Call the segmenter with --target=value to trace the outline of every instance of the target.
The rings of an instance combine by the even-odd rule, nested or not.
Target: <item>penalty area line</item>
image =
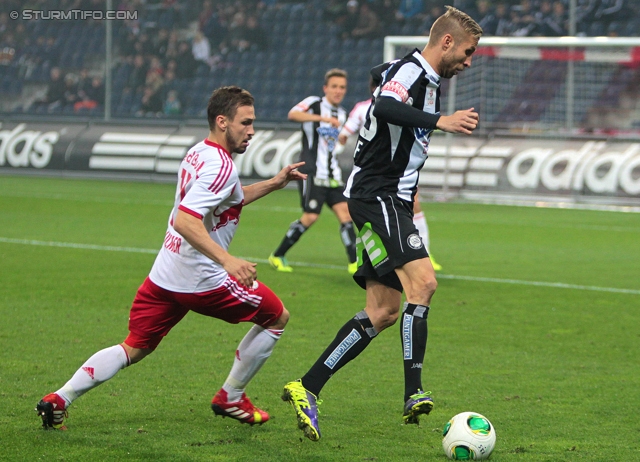
[[[615,293],[640,295],[640,290],[634,289],[615,288],[569,284],[556,282],[532,281],[459,275],[446,274],[438,273],[437,277],[441,279],[462,280],[467,281],[544,287],[568,289]],[[151,254],[156,254],[159,249],[149,249],[133,247],[109,246],[74,243],[8,238],[4,237],[0,237],[0,243],[67,248],[90,250]],[[326,264],[290,261],[289,263],[294,266],[337,270],[346,271],[346,265],[342,266]],[[238,256],[238,257],[252,262],[268,264],[268,260],[259,258]]]

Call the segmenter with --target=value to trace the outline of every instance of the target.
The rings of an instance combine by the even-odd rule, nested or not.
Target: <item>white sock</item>
[[[55,393],[65,400],[67,408],[75,399],[113,377],[117,372],[130,364],[127,353],[121,345],[114,345],[114,346],[104,349],[91,356],[64,386]]]
[[[248,383],[262,366],[271,354],[276,343],[284,330],[268,329],[254,325],[245,336],[238,346],[233,366],[222,388],[228,393],[228,402],[236,402],[240,400]]]
[[[415,214],[413,218],[413,222],[416,227],[423,242],[428,253],[430,244],[429,239],[429,232],[427,222],[423,212],[422,211]]]

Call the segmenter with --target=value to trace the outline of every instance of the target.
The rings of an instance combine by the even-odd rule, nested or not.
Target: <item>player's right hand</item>
[[[339,120],[335,117],[327,117],[329,118],[324,118],[324,121],[331,124],[332,126],[337,128],[340,127],[341,124]]]
[[[253,263],[232,256],[226,260],[223,266],[226,272],[235,278],[239,284],[247,288],[252,288],[253,283],[257,278],[257,273],[256,269],[257,263]]]
[[[469,109],[456,111],[454,114],[447,116],[441,116],[437,124],[437,128],[449,133],[471,134],[477,126],[479,121],[479,117],[478,113],[474,111],[474,107]]]

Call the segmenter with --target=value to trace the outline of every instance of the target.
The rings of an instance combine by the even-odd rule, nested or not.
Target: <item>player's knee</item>
[[[419,303],[428,305],[437,288],[438,284],[434,275],[425,275],[411,282],[411,289],[406,291],[407,299],[416,301]]]
[[[268,326],[268,328],[277,329],[284,329],[290,317],[290,314],[286,308],[283,308],[283,312],[273,325]]]
[[[379,332],[395,324],[398,318],[399,311],[397,307],[396,308],[378,309],[373,314],[369,314],[369,318],[370,318],[374,328]]]
[[[438,284],[437,280],[435,276],[430,276],[426,278],[425,277],[424,286],[425,284],[425,289],[428,293],[430,296],[434,294],[437,288]]]
[[[153,352],[155,348],[138,348],[129,346],[126,342],[120,345],[122,345],[126,352],[129,360],[129,365],[135,364],[139,362]]]

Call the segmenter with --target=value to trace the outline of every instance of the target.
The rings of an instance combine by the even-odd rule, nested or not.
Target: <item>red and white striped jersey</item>
[[[235,165],[230,154],[221,146],[206,139],[190,149],[182,161],[180,166],[174,206],[171,212],[164,243],[156,259],[149,276],[154,283],[163,288],[175,292],[199,293],[215,289],[223,285],[228,275],[221,265],[213,261],[195,249],[173,228],[174,220],[179,210],[201,219],[211,238],[224,249],[228,249],[237,228],[244,200],[244,195]]]
[[[357,102],[354,106],[350,113],[347,121],[344,125],[340,134],[343,135],[350,136],[359,132],[365,122],[368,109],[371,105],[372,99]]]

